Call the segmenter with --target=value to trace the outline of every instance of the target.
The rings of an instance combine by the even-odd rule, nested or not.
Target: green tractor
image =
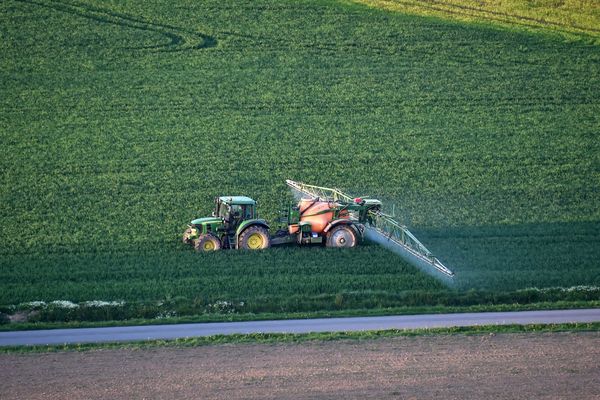
[[[215,210],[211,217],[199,218],[192,221],[184,233],[182,242],[193,245],[197,251],[212,251],[222,249],[249,249],[253,250],[269,248],[271,244],[268,223],[263,219],[259,219],[256,207],[256,201],[246,196],[223,196],[215,198]]]

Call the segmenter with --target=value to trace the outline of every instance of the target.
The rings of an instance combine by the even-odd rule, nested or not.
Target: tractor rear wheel
[[[326,244],[327,247],[344,248],[356,247],[357,240],[356,235],[352,227],[345,225],[338,225],[331,230],[327,235]]]
[[[241,233],[239,240],[239,249],[245,249],[256,250],[269,248],[271,243],[269,233],[265,228],[261,226],[256,225],[248,228]]]
[[[221,249],[221,243],[218,238],[211,234],[205,234],[207,235],[202,235],[196,239],[194,246],[196,251],[203,252],[215,251]]]

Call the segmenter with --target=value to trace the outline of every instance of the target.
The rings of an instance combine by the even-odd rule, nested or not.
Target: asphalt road
[[[577,309],[570,310],[470,313],[369,317],[336,318],[261,321],[182,324],[117,327],[0,332],[0,346],[31,345],[45,345],[137,341],[235,334],[262,333],[296,333],[362,331],[368,330],[409,329],[488,325],[571,323],[578,322],[600,322],[600,309]]]

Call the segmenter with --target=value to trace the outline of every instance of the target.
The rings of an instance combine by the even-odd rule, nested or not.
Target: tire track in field
[[[411,103],[399,104],[391,102],[376,104],[365,102],[357,102],[350,107],[346,104],[337,105],[320,102],[308,106],[299,102],[283,102],[279,104],[274,104],[267,102],[257,102],[253,104],[248,104],[241,102],[226,102],[208,105],[201,109],[205,112],[210,113],[233,112],[246,115],[257,115],[292,114],[301,113],[305,116],[321,116],[325,114],[354,114],[369,115],[379,112],[411,112],[427,107],[434,107],[438,110],[458,110],[462,109],[473,111],[492,108],[497,112],[507,113],[521,107],[527,112],[550,111],[568,106],[588,106],[594,104],[589,100],[566,99],[567,103],[561,103],[560,99],[541,102],[525,99],[518,99],[511,103],[509,99],[497,102],[490,102],[482,101],[470,104],[466,100],[462,101],[449,99],[436,100],[418,99]],[[198,105],[190,105],[182,101],[174,101],[168,107],[161,105],[135,105],[119,103],[97,107],[93,107],[94,112],[102,114],[121,115],[131,113],[152,112],[156,113],[175,112],[186,113],[198,111]],[[42,107],[16,107],[5,107],[0,115],[20,114],[24,112],[33,113],[41,113],[46,109]],[[85,105],[62,105],[54,109],[55,113],[79,111],[86,111]],[[503,135],[501,131],[496,135]]]
[[[136,17],[96,7],[82,3],[58,1],[28,0],[16,0],[16,1],[27,4],[41,7],[65,13],[72,16],[84,18],[101,23],[105,23],[122,27],[157,33],[167,38],[169,43],[146,46],[127,48],[131,50],[151,50],[169,52],[205,49],[217,46],[217,41],[215,37],[199,32],[191,30],[187,30],[176,26],[154,22],[147,21],[139,17]]]

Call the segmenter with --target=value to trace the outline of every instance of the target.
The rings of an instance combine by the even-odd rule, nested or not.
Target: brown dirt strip
[[[192,348],[170,348],[107,350],[34,354],[0,354],[0,399],[195,399],[199,398],[214,399],[322,399],[383,399],[387,398],[504,399],[524,398],[533,399],[600,399],[600,332],[515,334],[400,337],[374,340],[265,344],[218,345]]]

